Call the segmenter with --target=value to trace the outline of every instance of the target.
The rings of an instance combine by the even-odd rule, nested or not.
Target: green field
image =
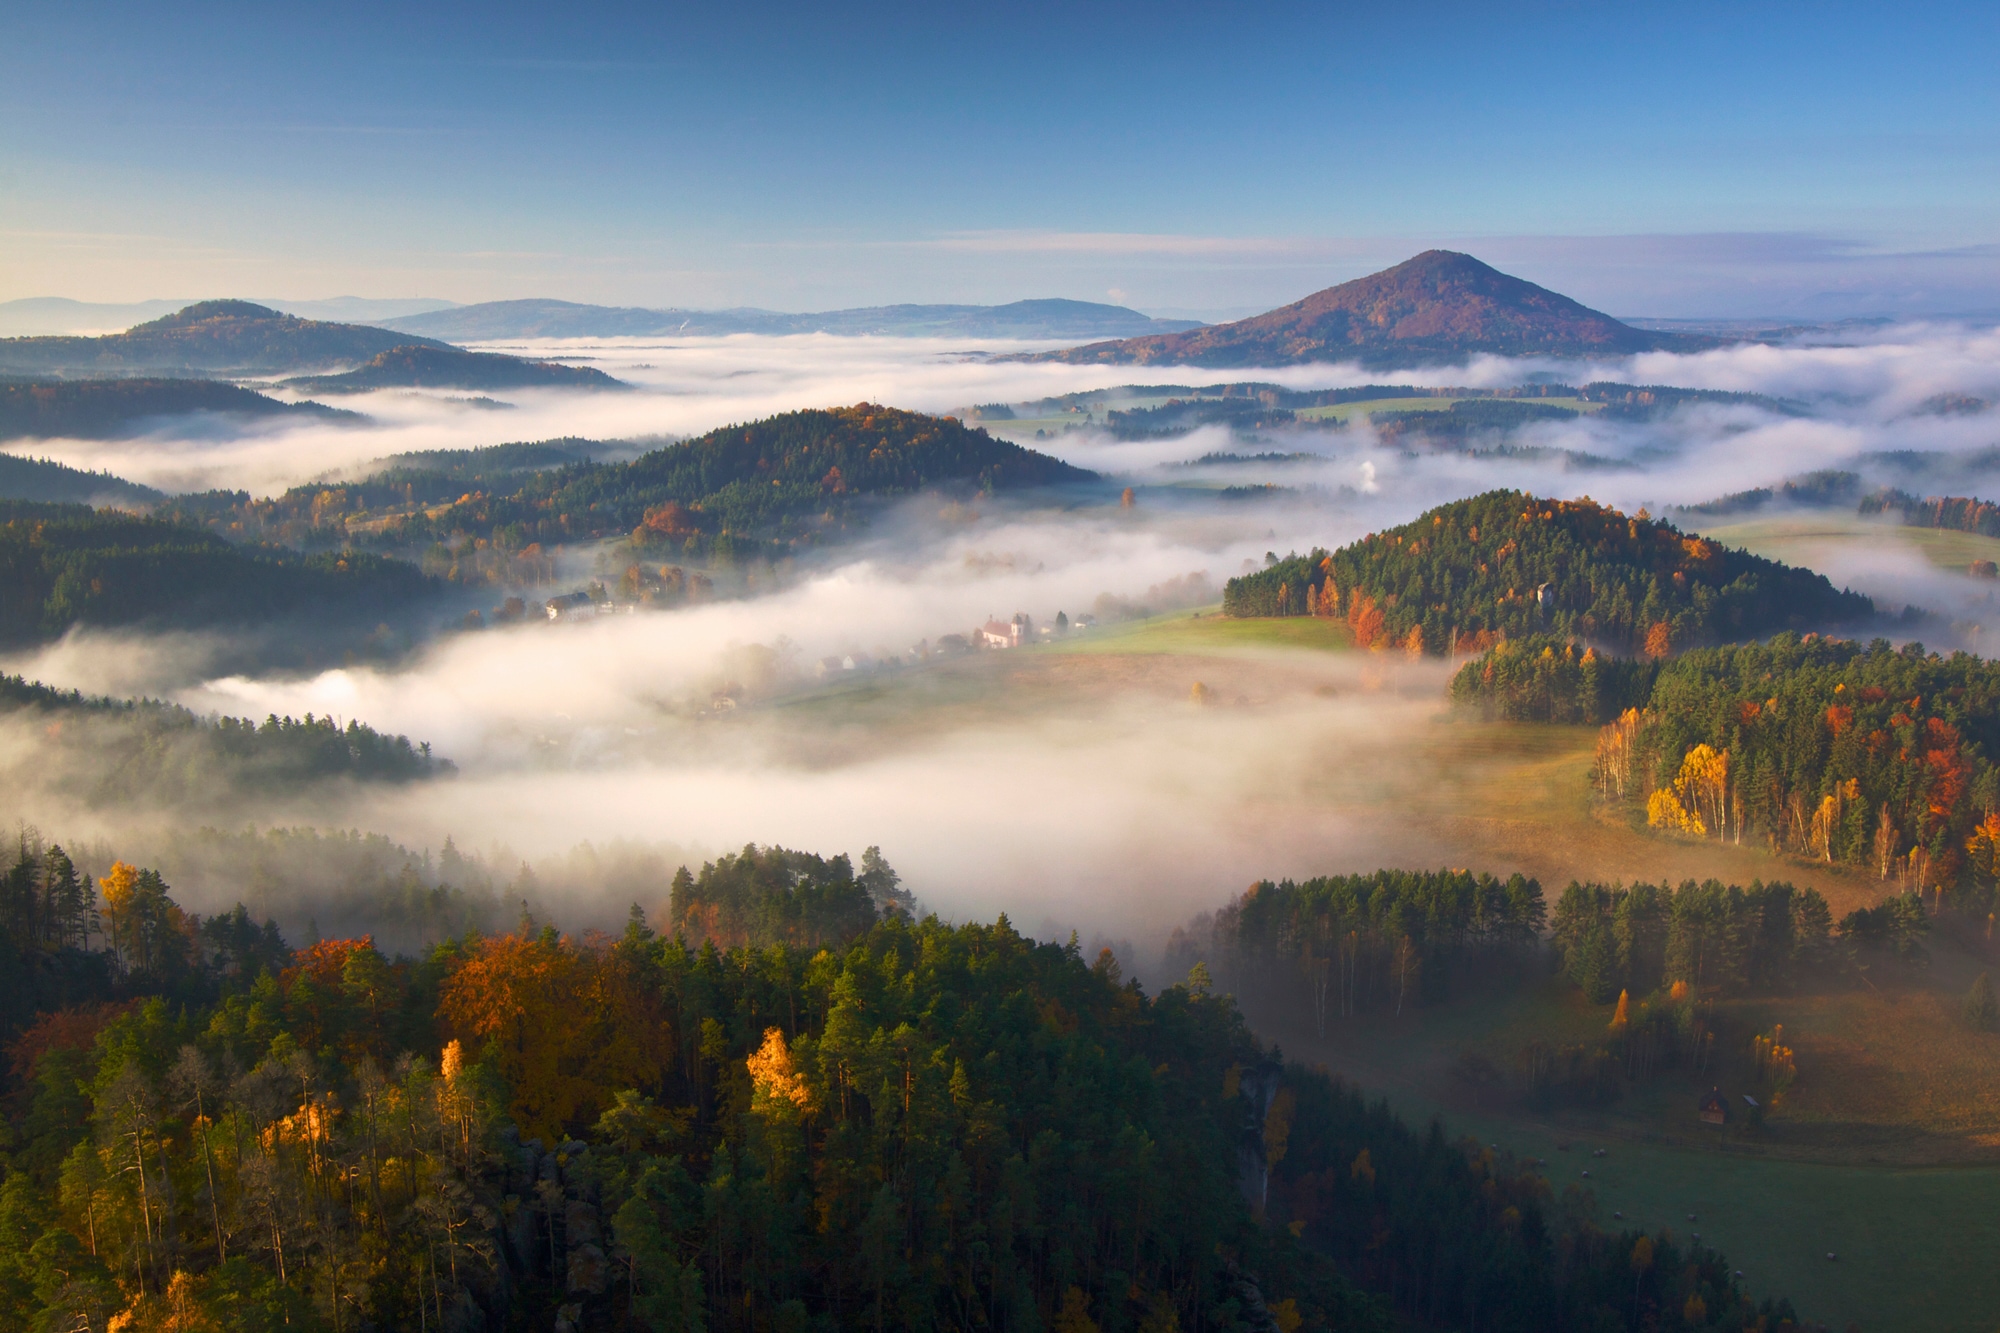
[[[1740,1140],[1700,1146],[1658,1143],[1615,1127],[1563,1124],[1448,1105],[1357,1059],[1338,1041],[1318,1042],[1311,1033],[1272,1029],[1290,1056],[1323,1061],[1418,1121],[1441,1113],[1453,1133],[1467,1133],[1523,1157],[1541,1158],[1555,1191],[1587,1190],[1602,1226],[1666,1227],[1682,1237],[1694,1233],[1726,1254],[1755,1294],[1787,1294],[1804,1315],[1841,1330],[1855,1324],[1867,1333],[1991,1333],[2000,1307],[2000,1268],[1991,1261],[2000,1244],[2000,1222],[1993,1205],[2000,1188],[2000,1168],[1985,1166],[1906,1168],[1783,1160],[1758,1153]],[[1692,1109],[1703,1088],[1677,1087],[1685,1138],[1718,1131],[1697,1122]]]
[[[1873,521],[1840,510],[1764,519],[1691,522],[1683,526],[1700,534],[1767,557],[1810,566],[1843,549],[1861,546],[1873,550],[1901,547],[1918,554],[1935,567],[1963,572],[1974,560],[2000,560],[2000,538],[1951,530],[1901,526],[1893,522]]]
[[[1314,617],[1240,619],[1221,616],[1218,604],[1190,612],[1179,612],[1137,621],[1091,627],[1048,645],[1048,650],[1060,653],[1124,653],[1154,655],[1197,655],[1277,648],[1331,650],[1351,647],[1351,637],[1344,621]]]

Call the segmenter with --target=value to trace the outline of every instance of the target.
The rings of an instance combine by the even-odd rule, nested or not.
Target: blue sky
[[[810,308],[904,300],[1001,301],[1042,294],[1120,300],[1154,311],[1258,309],[1446,243],[1620,313],[1678,315],[2000,308],[2000,7],[1796,5],[1174,5],[954,6],[158,5],[21,3],[0,15],[0,299],[53,294],[106,301],[211,294],[434,296],[463,301],[534,295],[627,304]]]

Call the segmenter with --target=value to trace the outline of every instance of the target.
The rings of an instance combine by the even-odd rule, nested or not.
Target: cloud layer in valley
[[[956,915],[1000,911],[1134,934],[1168,925],[1262,875],[1323,871],[1444,854],[1340,784],[1357,772],[1388,791],[1441,776],[1403,756],[1439,711],[1444,668],[1385,670],[1344,656],[1238,655],[1144,663],[1078,653],[1041,672],[1014,671],[1001,656],[815,681],[821,658],[888,658],[985,620],[1184,598],[1195,573],[1213,590],[1266,553],[1334,546],[1456,497],[1504,485],[1634,507],[1697,503],[1820,468],[1858,467],[1874,485],[1909,481],[1908,451],[1941,457],[1976,494],[2000,495],[1988,451],[2000,438],[1992,410],[1927,411],[1939,397],[2000,398],[2000,335],[1943,324],[1887,330],[1865,345],[1736,348],[1581,368],[1483,359],[1466,368],[1371,374],[1337,366],[1225,372],[999,363],[941,343],[821,337],[510,346],[506,350],[581,357],[642,387],[630,395],[513,394],[512,411],[483,410],[427,394],[359,398],[374,426],[36,447],[159,485],[179,479],[265,491],[395,452],[551,437],[686,434],[780,410],[868,399],[932,411],[1122,384],[1264,379],[1303,389],[1369,382],[1506,386],[1532,376],[1669,384],[1763,394],[1800,403],[1802,415],[1753,405],[1697,405],[1653,422],[1547,421],[1465,451],[1386,442],[1371,429],[1264,431],[1246,439],[1214,426],[1177,439],[1122,442],[1094,429],[1029,443],[1137,486],[1137,507],[911,501],[882,516],[860,543],[816,557],[769,595],[563,627],[536,624],[440,637],[397,666],[352,666],[308,676],[214,675],[211,639],[81,634],[6,666],[29,676],[111,694],[168,694],[199,710],[244,715],[330,713],[430,741],[461,765],[459,778],[384,795],[356,788],[329,806],[241,811],[243,818],[375,828],[415,846],[499,844],[535,860],[627,837],[710,854],[756,840],[839,852],[878,843],[925,900]],[[1885,528],[1879,541],[1845,539],[1811,556],[1817,568],[1872,595],[1985,621],[1986,588],[1920,561]],[[1310,458],[1185,467],[1209,453],[1304,453]],[[32,775],[33,735],[9,733],[14,773]],[[1262,499],[1217,500],[1222,483],[1281,487]],[[112,817],[56,808],[51,796],[35,819]],[[1197,678],[1223,702],[1207,709],[1189,702]],[[735,686],[744,706],[718,712],[717,693]]]

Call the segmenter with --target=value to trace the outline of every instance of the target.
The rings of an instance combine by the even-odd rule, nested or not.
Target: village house
[[[1002,622],[990,618],[976,633],[976,640],[983,648],[1010,648],[1018,646],[1032,638],[1033,630],[1031,618],[1024,613],[1016,613],[1010,622]]]
[[[597,615],[597,605],[587,592],[577,592],[549,598],[543,605],[549,621],[576,619]]]

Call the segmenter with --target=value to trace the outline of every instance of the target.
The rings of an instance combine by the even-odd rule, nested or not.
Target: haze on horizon
[[[716,14],[685,7],[355,7],[337,18],[219,3],[163,11],[114,3],[11,11],[0,19],[0,300],[47,296],[120,303],[175,295],[483,299],[541,296],[608,304],[810,310],[905,301],[990,303],[1059,295],[1211,319],[1254,312],[1444,244],[1624,317],[1968,315],[2000,310],[1994,11],[1956,3],[1831,21],[1807,6],[1501,14],[1477,6],[1259,7],[1222,22],[1191,6],[1016,7],[967,15],[899,5]]]

